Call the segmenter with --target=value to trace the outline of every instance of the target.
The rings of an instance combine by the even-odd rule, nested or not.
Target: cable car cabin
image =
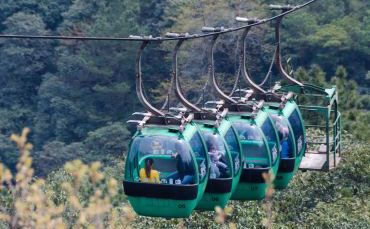
[[[133,208],[139,215],[156,217],[175,218],[188,217],[195,208],[203,196],[207,184],[209,173],[209,163],[204,142],[195,124],[187,123],[182,133],[178,130],[178,126],[152,125],[145,126],[135,134],[131,142],[126,162],[124,181],[124,190]]]
[[[278,136],[273,121],[267,112],[262,108],[257,115],[245,113],[241,114],[233,113],[229,115],[230,120],[238,133],[242,148],[242,172],[239,183],[231,199],[238,200],[260,200],[265,198],[267,185],[263,177],[263,173],[270,173],[274,178],[276,175],[278,170],[280,159],[280,144],[278,140]]]
[[[282,189],[287,187],[290,181],[299,168],[301,162],[305,152],[306,146],[306,135],[304,126],[304,122],[301,115],[299,108],[293,100],[289,100],[285,105],[283,109],[279,109],[280,104],[266,103],[269,109],[267,109],[275,123],[276,128],[278,132],[280,144],[282,149],[280,163],[277,175],[274,181],[274,187],[278,189]]]
[[[238,137],[238,134],[236,130],[231,123],[228,118],[226,118],[228,122],[225,122],[221,124],[219,128],[220,134],[224,139],[230,152],[232,158],[233,166],[233,178],[232,189],[232,193],[234,193],[239,182],[241,176],[242,170],[241,166],[242,158],[242,150],[240,141]]]
[[[283,101],[281,99],[270,94],[265,94],[263,95],[257,94],[252,97],[258,100],[263,99],[265,102],[265,108],[272,118],[278,134],[281,150],[282,148],[279,169],[274,181],[274,187],[278,189],[282,189],[287,187],[290,181],[298,170],[306,149],[306,134],[303,119],[299,108],[295,101],[291,98],[293,94],[287,95]],[[282,94],[282,98],[284,98]]]
[[[214,210],[215,206],[225,207],[233,192],[236,188],[240,178],[241,172],[240,164],[241,158],[241,148],[235,131],[231,124],[227,119],[223,119],[218,128],[215,126],[215,122],[206,120],[200,121],[195,121],[198,125],[206,142],[208,155],[210,159],[210,174],[206,189],[204,194],[196,209],[203,210]]]

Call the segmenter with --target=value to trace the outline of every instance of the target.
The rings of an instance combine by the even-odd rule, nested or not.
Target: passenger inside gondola
[[[276,129],[278,130],[279,140],[280,138],[281,150],[281,158],[290,158],[288,138],[289,136],[289,131],[288,127],[284,125],[283,121],[280,117],[276,115],[272,115],[272,117],[275,122]]]
[[[178,137],[173,136],[145,136],[143,137],[137,137],[133,142],[130,149],[131,154],[128,159],[133,167],[132,179],[137,182],[145,182],[167,184],[171,185],[176,184],[193,184],[197,182],[196,171],[194,160],[192,157],[191,150],[184,140],[178,139]]]
[[[207,146],[208,150],[208,154],[210,159],[210,178],[214,179],[217,178],[223,178],[230,177],[231,175],[226,156],[225,146],[221,137],[210,132],[203,132]]]
[[[154,162],[152,158],[146,158],[145,161],[145,168],[142,168],[139,173],[140,179],[141,182],[158,183],[160,183],[159,177],[159,173],[158,171],[153,169],[153,166]]]
[[[208,152],[210,159],[211,163],[210,178],[218,178],[221,176],[221,172],[224,173],[227,169],[227,165],[224,163],[220,161],[220,160],[222,156],[221,152],[217,150],[216,146],[214,144],[210,144],[209,147],[209,152]]]
[[[195,171],[193,166],[191,162],[191,156],[186,151],[186,147],[185,149],[184,144],[179,143],[181,142],[176,142],[175,146],[176,152],[177,153],[172,154],[172,157],[176,159],[176,165],[177,171],[167,177],[170,180],[174,180],[176,185],[177,184],[190,184],[194,183],[194,177]]]
[[[282,150],[281,153],[281,157],[284,158],[289,158],[289,147],[288,140],[289,132],[288,128],[281,125],[278,127],[279,135],[280,138],[282,140],[280,141]]]

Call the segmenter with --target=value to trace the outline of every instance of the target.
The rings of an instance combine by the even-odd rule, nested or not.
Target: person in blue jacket
[[[289,148],[289,144],[288,140],[289,134],[289,130],[287,126],[284,126],[283,121],[278,115],[273,115],[272,117],[275,122],[275,125],[278,131],[280,143],[281,145],[281,158],[288,158],[290,157]]]
[[[280,132],[282,136],[281,145],[282,149],[281,154],[281,158],[288,158],[290,157],[289,152],[289,148],[288,137],[289,133],[288,128],[281,126],[281,129],[278,131]]]

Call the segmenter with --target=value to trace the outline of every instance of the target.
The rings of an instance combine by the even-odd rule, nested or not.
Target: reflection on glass
[[[303,146],[303,126],[297,110],[296,108],[289,117],[290,118],[288,118],[293,130],[297,147],[298,153],[302,150]]]
[[[249,123],[243,122],[237,122],[233,124],[237,131],[242,143],[242,152],[244,160],[243,168],[267,167],[269,165],[268,158],[268,149],[265,144],[263,140],[263,136],[261,132],[258,127]]]
[[[240,161],[239,154],[241,151],[237,137],[233,129],[234,128],[229,128],[225,136],[225,140],[229,148],[231,154],[234,167],[234,174],[236,175],[238,172],[240,168]]]
[[[275,128],[270,118],[267,118],[263,124],[261,128],[265,136],[268,143],[268,144],[272,158],[273,164],[274,164],[277,158],[277,152],[278,154],[277,146],[278,140],[276,135]]]
[[[263,138],[258,129],[255,125],[252,125],[248,123],[240,122],[238,122],[234,124],[234,126],[236,129],[239,135],[239,138],[242,140],[257,140],[262,141],[263,139]]]
[[[207,157],[206,153],[205,148],[202,141],[199,133],[197,132],[191,139],[189,143],[192,149],[197,161],[200,179],[201,181],[204,177],[205,178],[207,168],[206,167],[206,157]]]

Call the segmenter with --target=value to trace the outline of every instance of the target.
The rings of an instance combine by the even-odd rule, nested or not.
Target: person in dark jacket
[[[181,180],[181,184],[189,184],[194,183],[194,180],[195,170],[192,163],[192,159],[190,154],[187,150],[183,142],[179,141],[175,144],[176,153],[172,154],[172,157],[176,159],[176,164],[177,172],[176,172],[168,177],[169,179],[173,179],[175,180],[175,184],[176,184],[180,183],[177,181]]]

